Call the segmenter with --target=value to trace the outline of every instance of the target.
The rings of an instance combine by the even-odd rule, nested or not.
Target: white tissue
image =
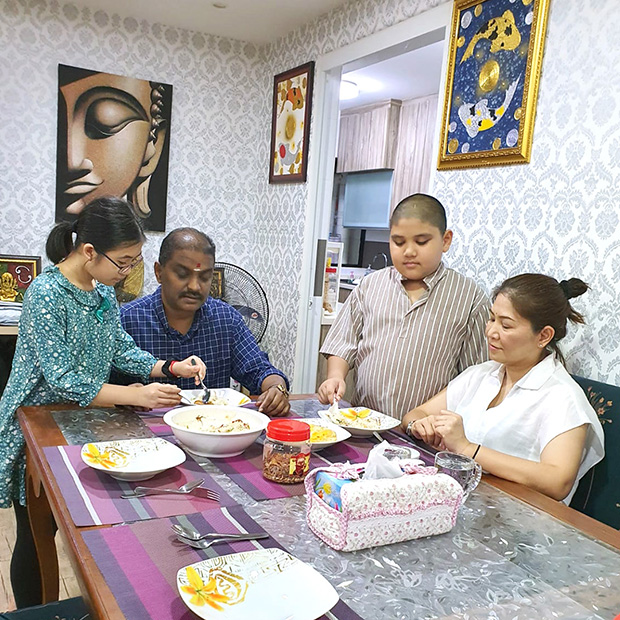
[[[384,454],[385,450],[391,447],[388,441],[385,441],[373,447],[369,453],[365,468],[363,479],[368,480],[397,478],[404,475],[399,463],[399,459],[389,460]]]

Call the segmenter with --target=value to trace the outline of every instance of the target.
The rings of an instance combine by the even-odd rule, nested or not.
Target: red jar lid
[[[337,272],[337,268],[333,267],[328,267],[327,269],[326,267],[326,272],[329,273],[335,273]]]
[[[310,426],[306,423],[300,420],[281,419],[269,421],[266,431],[268,437],[277,441],[292,442],[297,442],[309,440],[310,436]]]

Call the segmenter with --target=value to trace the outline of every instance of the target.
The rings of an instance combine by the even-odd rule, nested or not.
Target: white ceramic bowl
[[[170,426],[176,438],[190,451],[200,456],[224,458],[239,455],[255,441],[270,421],[269,417],[257,411],[240,407],[210,405],[179,408],[168,411],[164,416],[164,422]],[[222,433],[188,429],[184,426],[200,415],[206,416],[210,419],[219,418],[223,421],[233,419],[240,419],[250,426],[249,430]]]
[[[215,396],[219,401],[218,405],[237,406],[246,404],[252,401],[246,395],[238,391],[228,388],[219,388],[217,389],[210,389],[210,393],[212,398]],[[205,391],[202,389],[193,389],[189,390],[181,390],[181,403],[192,406],[202,406],[200,405],[194,405],[194,401],[202,396]]]

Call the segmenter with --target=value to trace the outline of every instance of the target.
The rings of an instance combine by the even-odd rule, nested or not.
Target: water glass
[[[481,466],[472,459],[466,456],[446,451],[442,451],[435,454],[435,465],[439,472],[449,475],[453,478],[460,484],[464,491],[463,502],[465,501],[471,492],[476,488],[480,481],[482,472]]]

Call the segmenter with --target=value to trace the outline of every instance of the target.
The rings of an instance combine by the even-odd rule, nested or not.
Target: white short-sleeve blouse
[[[569,494],[563,501],[569,503],[580,479],[594,465],[604,458],[604,437],[602,428],[596,414],[579,385],[574,381],[555,355],[548,355],[515,384],[509,393],[498,406],[488,409],[489,404],[498,394],[504,376],[504,366],[498,362],[492,361],[470,367],[449,383],[447,390],[447,409],[462,415],[465,433],[469,441],[513,456],[538,462],[545,447],[556,436],[584,424],[589,424],[583,455],[575,483]]]

